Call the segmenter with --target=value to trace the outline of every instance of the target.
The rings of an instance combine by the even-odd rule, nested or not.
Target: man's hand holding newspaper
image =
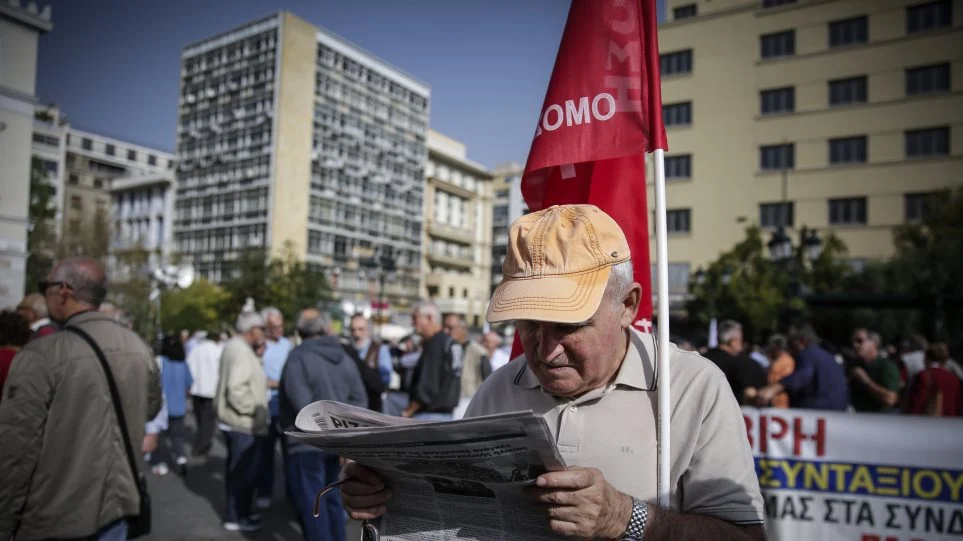
[[[317,402],[303,409],[296,420],[296,431],[289,434],[317,447],[348,459],[343,472],[342,496],[353,518],[371,520],[382,540],[412,541],[425,538],[453,540],[556,540],[549,521],[565,523],[561,530],[582,536],[591,515],[608,512],[618,504],[606,500],[608,485],[590,470],[567,470],[545,420],[529,411],[444,422],[424,423],[416,420],[392,417],[333,402]],[[550,509],[555,510],[549,520],[531,520],[533,514]]]

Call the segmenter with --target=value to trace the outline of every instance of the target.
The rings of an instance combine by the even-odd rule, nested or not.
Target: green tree
[[[186,289],[172,289],[163,292],[161,298],[161,324],[165,332],[176,332],[182,329],[197,330],[206,330],[223,328],[222,323],[227,323],[221,317],[223,306],[230,301],[230,294],[223,288],[204,279],[199,279]]]
[[[789,313],[803,318],[807,313],[806,303],[798,294],[835,292],[846,283],[849,269],[843,258],[847,252],[843,242],[831,234],[824,239],[822,252],[815,261],[808,261],[803,249],[797,249],[788,263],[776,264],[770,261],[767,247],[761,230],[756,225],[746,229],[746,237],[708,266],[703,283],[692,285],[693,298],[687,304],[688,312],[705,325],[713,317],[721,319],[733,319],[743,324],[746,337],[758,343],[771,334],[780,330],[780,324],[785,323]],[[794,273],[799,287],[795,292],[791,288]]]
[[[323,272],[298,259],[292,244],[289,242],[284,245],[280,257],[269,258],[264,249],[253,249],[242,252],[235,262],[232,277],[223,283],[224,288],[228,295],[228,301],[224,303],[221,315],[227,321],[233,321],[248,297],[253,299],[258,310],[267,306],[275,306],[282,312],[289,323],[294,321],[299,311],[307,306],[317,306],[331,299],[331,289]]]
[[[31,162],[28,236],[27,241],[28,256],[26,265],[27,287],[31,288],[46,276],[53,264],[56,255],[57,235],[55,229],[56,214],[55,195],[55,188],[48,182],[47,173],[40,159],[34,157]]]
[[[116,252],[111,256],[111,272],[120,274],[111,279],[109,299],[131,317],[134,322],[134,330],[143,337],[148,338],[152,335],[154,324],[154,314],[152,304],[148,300],[152,290],[150,274],[150,251],[145,248],[141,242],[130,249]]]

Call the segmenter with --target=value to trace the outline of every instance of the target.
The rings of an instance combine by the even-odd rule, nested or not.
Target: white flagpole
[[[658,504],[664,508],[671,508],[670,491],[670,437],[670,411],[669,330],[669,298],[667,250],[667,232],[664,155],[664,149],[655,149],[654,154],[655,189],[656,203],[655,217],[656,221],[657,296],[657,339],[658,343],[657,354],[657,383],[658,455]]]

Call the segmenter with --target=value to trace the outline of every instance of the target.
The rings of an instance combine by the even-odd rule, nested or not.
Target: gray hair
[[[779,334],[774,334],[769,337],[767,345],[769,349],[773,349],[781,351],[787,351],[788,347],[788,341],[785,335]]]
[[[56,281],[61,281],[70,286],[76,300],[98,308],[105,300],[107,293],[107,284],[105,272],[100,263],[88,257],[73,257],[62,260],[54,269],[53,276]]]
[[[420,301],[414,305],[412,313],[429,317],[433,321],[437,323],[442,323],[441,314],[436,304],[429,301]]]
[[[620,312],[623,308],[623,303],[624,299],[634,282],[634,268],[631,260],[626,260],[612,266],[609,277],[607,288],[611,297],[613,311]]]
[[[302,338],[306,338],[325,335],[331,327],[332,323],[331,317],[326,313],[313,309],[305,309],[299,315],[296,326],[299,334]]]
[[[868,339],[875,344],[878,349],[882,346],[882,339],[879,333],[874,331],[866,330],[866,334]]]
[[[720,322],[718,328],[718,340],[720,344],[728,344],[738,336],[742,336],[742,325],[734,320],[725,320]]]
[[[279,317],[283,322],[283,315],[281,311],[275,307],[271,306],[264,308],[261,312],[261,316],[266,324],[271,316],[275,316]]]
[[[45,299],[42,294],[34,293],[26,296],[23,300],[21,304],[28,309],[33,312],[38,319],[42,319],[48,317],[48,311]]]
[[[812,326],[809,324],[800,324],[798,325],[791,326],[788,335],[790,341],[796,340],[801,341],[805,344],[818,344],[819,338]]]
[[[260,314],[256,312],[242,312],[238,317],[236,323],[236,331],[241,334],[246,333],[251,330],[257,328],[263,329],[265,326],[264,320]]]

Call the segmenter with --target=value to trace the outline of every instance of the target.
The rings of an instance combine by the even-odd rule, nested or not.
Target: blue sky
[[[36,92],[45,103],[57,103],[75,127],[170,151],[174,149],[181,49],[186,45],[283,9],[336,33],[432,86],[431,127],[467,144],[469,157],[490,167],[505,161],[525,161],[567,14],[569,0],[315,0],[266,2],[262,0],[201,1],[43,0],[39,4],[53,6],[54,30],[41,39]]]

